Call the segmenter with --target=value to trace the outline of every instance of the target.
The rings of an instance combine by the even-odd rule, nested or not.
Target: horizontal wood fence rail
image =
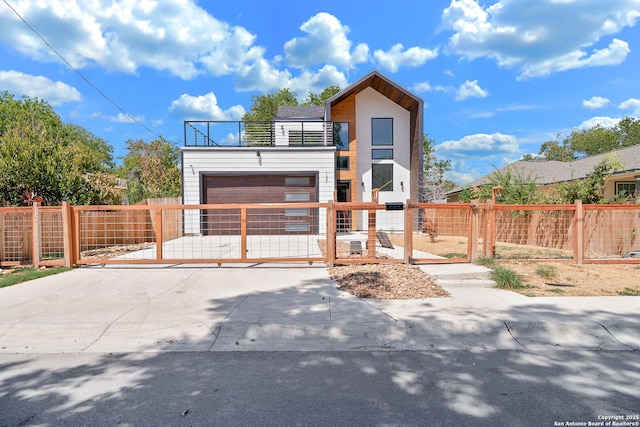
[[[181,205],[175,199],[148,200],[138,205],[110,206],[40,206],[0,208],[0,266],[30,265],[135,264],[181,263],[310,262],[324,262],[328,264],[381,263],[385,262],[432,263],[474,262],[479,256],[584,263],[640,263],[640,205],[585,205],[581,203],[560,205],[447,204],[357,202]]]

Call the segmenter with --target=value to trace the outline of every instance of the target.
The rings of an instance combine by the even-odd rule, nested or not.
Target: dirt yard
[[[580,266],[567,262],[519,261],[517,257],[524,256],[536,258],[546,258],[553,257],[566,260],[571,255],[565,251],[500,244],[495,250],[503,259],[498,259],[499,264],[514,271],[522,277],[522,282],[527,287],[516,291],[530,297],[557,296],[618,296],[623,295],[636,296],[640,295],[640,264],[584,264]],[[330,273],[338,282],[341,289],[360,297],[387,299],[406,299],[448,296],[446,292],[415,266],[408,266],[397,264],[361,265],[338,266],[330,269]],[[466,240],[453,237],[437,237],[433,244],[428,236],[415,236],[414,249],[447,257],[466,257]],[[398,246],[402,244],[402,236],[390,236],[393,243]]]

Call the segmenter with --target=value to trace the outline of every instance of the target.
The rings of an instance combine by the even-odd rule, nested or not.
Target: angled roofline
[[[410,111],[414,109],[418,111],[421,117],[424,106],[424,100],[376,70],[374,70],[363,77],[346,87],[338,93],[327,100],[325,104],[325,119],[331,121],[331,107],[345,98],[353,94],[357,94],[368,87],[371,87],[404,108]],[[408,100],[400,100],[397,96],[393,98],[388,94],[392,90],[398,91]],[[385,93],[380,90],[385,88]]]

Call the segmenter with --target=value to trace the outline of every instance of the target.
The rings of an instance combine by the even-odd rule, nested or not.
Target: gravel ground
[[[348,265],[329,268],[329,273],[338,283],[338,289],[352,294],[360,298],[389,299],[419,299],[450,296],[450,294],[439,285],[418,267],[414,266],[396,263],[384,263],[380,264]]]

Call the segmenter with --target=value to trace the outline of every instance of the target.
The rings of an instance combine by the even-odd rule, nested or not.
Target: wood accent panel
[[[357,200],[357,194],[356,192],[361,180],[358,177],[358,172],[356,167],[357,163],[356,116],[356,94],[354,93],[331,106],[331,118],[333,122],[349,122],[349,150],[345,151],[341,150],[337,152],[337,156],[344,155],[349,155],[349,170],[336,170],[336,181],[351,181],[351,200]]]

